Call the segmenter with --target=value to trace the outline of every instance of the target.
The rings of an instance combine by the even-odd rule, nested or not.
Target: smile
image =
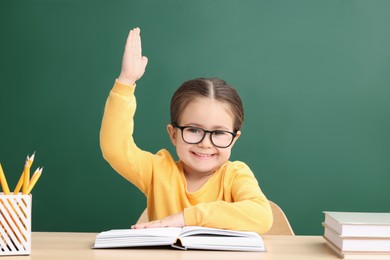
[[[192,153],[198,157],[206,158],[210,158],[214,156],[214,154],[208,154],[196,153],[194,152]]]

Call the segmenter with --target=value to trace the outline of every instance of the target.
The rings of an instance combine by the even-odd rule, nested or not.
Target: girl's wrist
[[[134,86],[136,81],[132,79],[128,79],[130,78],[124,77],[121,73],[117,79],[119,82],[125,85],[129,85]]]

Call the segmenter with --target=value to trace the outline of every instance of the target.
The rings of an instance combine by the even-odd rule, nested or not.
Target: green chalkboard
[[[390,1],[320,1],[200,0],[196,1],[106,0],[93,1],[59,0],[1,0],[0,5],[0,159],[12,190],[20,176],[26,155],[36,151],[36,158],[33,167],[44,166],[44,172],[33,192],[33,231],[99,231],[111,228],[127,228],[135,221],[146,205],[143,194],[117,174],[102,158],[99,143],[99,130],[106,98],[119,72],[124,45],[129,29],[138,26],[142,29],[143,53],[150,59],[147,71],[137,85],[138,110],[135,119],[135,139],[140,147],[153,153],[164,147],[173,150],[166,132],[166,125],[169,121],[169,104],[172,93],[183,81],[198,77],[221,77],[235,87],[243,99],[246,115],[241,138],[234,148],[231,160],[245,161],[254,171],[264,193],[283,208],[297,234],[322,234],[323,210],[367,211],[390,211],[390,32]]]

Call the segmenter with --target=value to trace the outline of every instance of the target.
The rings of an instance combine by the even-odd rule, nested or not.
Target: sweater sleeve
[[[232,179],[226,185],[230,186],[231,197],[226,201],[218,201],[206,203],[200,203],[194,206],[184,209],[184,216],[186,225],[194,225],[246,231],[254,231],[260,234],[267,232],[272,225],[273,220],[272,211],[268,200],[262,192],[256,179],[250,169],[246,166],[238,170]]]
[[[105,159],[118,173],[138,187],[142,192],[146,193],[152,177],[153,159],[154,155],[138,148],[134,142],[133,137],[133,133],[134,125],[133,120],[136,108],[136,99],[134,95],[135,86],[128,86],[116,81],[112,89],[106,102],[100,133],[100,143],[102,154]]]

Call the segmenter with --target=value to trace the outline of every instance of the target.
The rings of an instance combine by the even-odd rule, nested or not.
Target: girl
[[[243,118],[243,107],[237,92],[220,79],[195,79],[184,83],[174,94],[171,101],[171,123],[167,125],[167,131],[180,160],[176,162],[165,148],[154,154],[144,151],[137,147],[133,139],[133,119],[136,108],[136,100],[134,94],[136,83],[143,75],[148,61],[146,57],[142,56],[141,47],[140,29],[136,28],[130,31],[123,56],[121,72],[114,85],[107,100],[101,127],[100,140],[103,156],[118,173],[138,187],[146,195],[149,222],[133,225],[132,228],[200,226],[265,233],[272,226],[272,213],[268,200],[261,191],[253,174],[247,165],[240,161],[229,162],[232,147],[239,137]]]

